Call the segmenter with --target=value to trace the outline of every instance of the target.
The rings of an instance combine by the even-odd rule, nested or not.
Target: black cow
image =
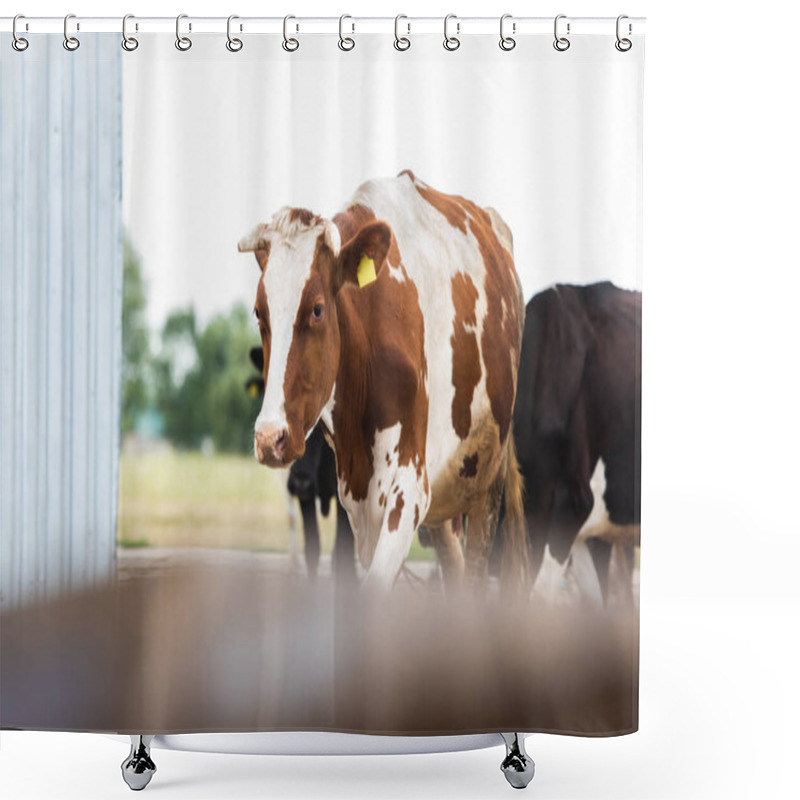
[[[316,498],[320,500],[320,509],[324,517],[329,515],[331,500],[337,496],[337,478],[334,452],[324,438],[322,427],[318,424],[307,439],[305,454],[293,463],[290,469],[287,487],[290,494],[298,498],[300,504],[304,531],[304,549],[308,576],[313,579],[317,576],[320,554],[320,541],[316,510]],[[337,498],[337,518],[336,535],[332,560],[332,570],[338,579],[355,579],[355,545],[352,530],[346,513]],[[250,349],[250,360],[259,372],[259,377],[252,377],[245,386],[250,393],[263,395],[264,389],[263,366],[263,352],[260,346]]]
[[[641,292],[620,289],[607,281],[585,286],[559,284],[534,296],[527,304],[513,422],[517,456],[525,482],[525,510],[534,579],[541,567],[546,545],[558,562],[565,563],[579,530],[592,511],[593,499],[590,481],[599,459],[603,459],[606,477],[605,502],[611,524],[618,526],[638,526],[640,522],[641,424]],[[602,537],[587,539],[604,596],[607,592],[611,543]],[[632,544],[625,542],[629,566],[633,556]],[[497,558],[501,543],[497,537],[493,561]]]

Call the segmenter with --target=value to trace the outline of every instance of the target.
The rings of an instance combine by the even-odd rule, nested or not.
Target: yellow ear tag
[[[376,273],[374,260],[365,255],[363,255],[357,269],[357,278],[359,286],[362,288],[376,280]]]

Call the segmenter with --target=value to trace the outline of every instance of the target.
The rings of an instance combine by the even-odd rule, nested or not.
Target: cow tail
[[[501,565],[501,583],[504,593],[513,596],[520,596],[524,599],[530,586],[530,568],[523,500],[524,500],[524,480],[520,472],[515,449],[513,430],[509,429],[507,451],[507,463],[504,490],[505,510],[501,531],[503,547]]]

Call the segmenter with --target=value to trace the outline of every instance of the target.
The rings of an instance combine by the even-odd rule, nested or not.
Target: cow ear
[[[255,346],[250,349],[249,355],[252,365],[257,369],[259,373],[263,373],[264,369],[264,361],[263,350],[261,346]]]
[[[391,245],[392,231],[388,224],[382,221],[375,221],[363,226],[355,236],[342,246],[338,261],[339,288],[344,284],[349,283],[363,288],[376,280],[385,263]]]

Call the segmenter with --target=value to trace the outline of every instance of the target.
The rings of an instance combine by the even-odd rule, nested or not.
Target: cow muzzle
[[[289,439],[289,432],[287,427],[283,426],[275,427],[260,427],[255,432],[255,453],[258,460],[261,464],[272,467],[283,467],[288,463],[287,459]]]

